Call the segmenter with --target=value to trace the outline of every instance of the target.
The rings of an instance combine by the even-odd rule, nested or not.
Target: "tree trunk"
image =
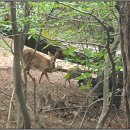
[[[109,102],[109,75],[110,69],[107,68],[110,68],[110,60],[108,56],[107,56],[105,60],[104,72],[104,76],[103,89],[103,107],[102,114],[105,113],[106,110],[108,106]]]
[[[24,95],[23,93],[21,79],[22,81],[21,76],[20,60],[20,39],[18,35],[15,34],[18,34],[18,30],[16,18],[16,3],[12,1],[11,3],[10,1],[11,17],[12,27],[13,35],[15,35],[14,38],[14,59],[13,64],[14,78],[15,86],[16,94],[18,101],[18,102],[20,106],[21,112],[23,116],[24,122],[24,128],[31,128],[31,126],[29,114],[27,110],[26,104],[25,102]]]
[[[30,26],[30,23],[28,22],[24,24],[24,27],[22,33],[23,34],[20,39],[21,43],[20,47],[21,49],[21,53],[22,53],[24,46],[27,36],[28,31]],[[25,2],[25,19],[26,19],[30,16],[30,12],[31,10],[30,6],[28,2]]]
[[[102,110],[103,114],[106,110],[108,106],[109,102],[109,75],[110,77],[109,72],[112,71],[107,68],[110,68],[110,60],[108,56],[107,56],[105,60],[104,75],[104,82],[103,87],[104,85],[103,90],[103,112]],[[111,49],[111,53],[112,52],[116,53],[116,50],[118,46],[120,38],[120,36],[117,36],[115,39],[115,43],[114,41],[113,45]]]
[[[125,97],[126,110],[127,118],[127,128],[130,128],[130,114],[129,105],[128,98],[130,95],[130,2],[128,1],[119,1],[118,3],[117,1],[116,7],[119,12],[120,18],[120,25],[121,41],[121,50],[123,59],[124,75],[124,81]]]
[[[104,75],[104,79],[103,94],[103,109],[97,125],[96,128],[103,128],[105,121],[109,113],[114,100],[115,90],[115,88],[112,92],[112,95],[110,103],[109,102],[109,77],[108,79],[109,75],[109,71],[111,71],[107,68],[110,68],[110,58],[107,56],[105,60]],[[115,51],[116,50],[119,43],[119,41],[120,37],[118,35],[117,38],[116,38],[114,43],[113,44],[112,49],[111,47],[111,52]],[[115,87],[114,85],[113,87]]]

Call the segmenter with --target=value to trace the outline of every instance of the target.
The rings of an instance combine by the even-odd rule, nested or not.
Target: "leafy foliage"
[[[114,1],[108,2],[88,2],[86,1],[82,2],[78,1],[72,2],[62,2],[65,4],[59,4],[55,2],[34,2],[28,1],[31,8],[31,15],[25,18],[24,10],[25,2],[17,2],[17,12],[19,31],[23,31],[24,24],[30,24],[30,28],[28,34],[37,40],[40,32],[42,28],[41,39],[46,38],[49,44],[54,44],[62,47],[64,55],[67,55],[65,60],[78,63],[84,65],[85,67],[92,68],[90,73],[81,74],[81,76],[75,79],[78,80],[91,77],[92,73],[98,73],[103,71],[104,65],[104,60],[107,54],[105,48],[100,48],[99,51],[94,50],[94,46],[91,45],[91,43],[97,43],[95,44],[105,45],[106,41],[106,33],[102,26],[89,14],[91,14],[96,17],[108,27],[109,27],[111,35],[111,43],[113,43],[114,38],[113,34],[118,32],[118,14],[114,6],[115,2]],[[7,21],[5,19],[9,12],[8,3],[2,2],[1,1],[1,5],[0,9],[1,13],[0,21],[1,27],[0,27],[2,34],[6,34],[11,28],[11,23],[9,18]],[[121,59],[118,56],[115,60],[117,64],[115,69],[119,70],[122,69]],[[73,44],[79,42],[83,42],[90,43],[91,48],[87,48],[85,44],[81,46],[78,44]],[[90,78],[86,85],[81,87],[81,89],[85,88],[89,88],[91,85],[91,80]],[[64,44],[68,44],[65,49]],[[74,43],[69,45],[72,41]]]

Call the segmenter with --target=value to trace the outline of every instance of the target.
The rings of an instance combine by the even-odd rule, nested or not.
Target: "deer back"
[[[50,57],[46,57],[43,53],[43,55],[37,52],[35,52],[35,54],[33,49],[25,49],[23,52],[23,59],[24,65],[27,65],[28,69],[33,68],[39,69],[39,70],[43,71],[48,70],[46,71],[50,71],[55,67],[55,63],[57,55],[57,54],[53,56],[51,55],[48,56]],[[30,60],[30,64],[29,62]]]

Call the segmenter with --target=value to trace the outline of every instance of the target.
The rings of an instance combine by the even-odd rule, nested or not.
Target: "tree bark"
[[[21,35],[20,42],[21,40],[21,46],[20,44],[21,48],[21,53],[22,53],[24,46],[27,36],[28,31],[30,27],[30,23],[25,23],[24,26],[22,34],[24,35]],[[29,17],[30,16],[30,12],[31,10],[30,6],[28,2],[25,2],[25,19]]]
[[[104,82],[103,87],[104,85],[103,90],[103,108],[102,112],[103,114],[106,110],[108,106],[109,102],[109,72],[112,71],[107,68],[110,68],[110,60],[108,56],[107,56],[105,60],[104,73]],[[111,49],[111,52],[115,52],[116,54],[116,50],[118,46],[120,38],[120,36],[117,36],[115,39],[115,40]]]
[[[109,94],[108,96],[109,92],[109,79],[108,81],[109,73],[108,68],[110,68],[110,59],[107,55],[105,62],[106,60],[106,64],[104,70],[104,80],[103,95],[103,109],[97,125],[96,128],[103,128],[105,121],[111,109],[112,103],[113,105],[114,98],[116,87],[117,86],[113,85],[113,87],[111,99],[109,104]],[[111,47],[111,51],[112,53],[115,49],[116,51],[117,45],[118,47],[120,37],[118,35],[117,38],[116,38],[114,43],[113,44],[112,49]],[[113,84],[116,84],[114,82],[116,81],[114,80],[112,80]]]
[[[26,105],[24,96],[22,86],[21,79],[22,81],[21,76],[20,60],[20,39],[18,35],[15,34],[18,34],[17,20],[16,17],[16,3],[12,1],[10,3],[10,7],[11,17],[12,27],[13,35],[15,35],[14,38],[14,55],[13,68],[14,76],[15,88],[16,94],[18,101],[18,102],[20,106],[22,115],[23,115],[24,123],[24,128],[31,128],[30,118],[29,115]]]
[[[124,72],[123,70],[124,78],[124,89],[125,95],[124,93],[125,97],[126,110],[127,118],[127,128],[130,128],[130,112],[128,98],[130,95],[130,2],[128,1],[118,1],[116,5],[116,7],[119,13],[120,19],[120,26],[121,42],[121,49],[123,60],[123,64]]]

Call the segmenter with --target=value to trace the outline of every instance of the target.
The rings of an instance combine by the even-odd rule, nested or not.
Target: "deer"
[[[58,56],[59,56],[59,52],[57,51],[55,54],[55,55],[50,54],[50,52],[48,52],[49,58],[46,57],[44,53],[43,55],[36,51],[32,49],[27,49],[29,48],[25,49],[24,48],[22,55],[22,59],[24,67],[24,69],[31,78],[32,79],[34,79],[31,75],[29,71],[30,69],[34,68],[39,70],[42,71],[41,76],[39,80],[39,84],[40,83],[43,75],[45,75],[47,79],[49,82],[50,83],[51,83],[47,73],[50,72],[50,74],[55,67],[55,62]]]

